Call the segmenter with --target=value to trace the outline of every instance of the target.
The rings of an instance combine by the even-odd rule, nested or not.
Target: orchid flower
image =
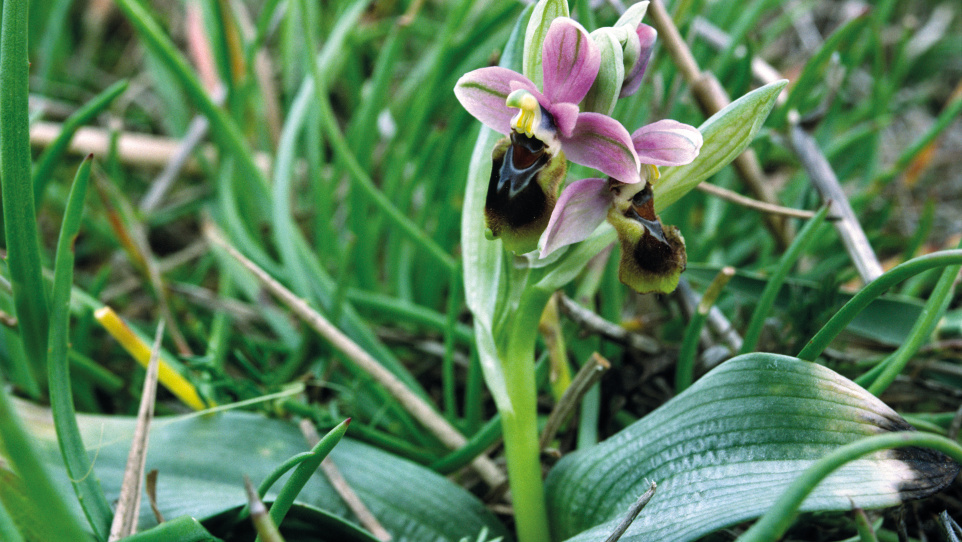
[[[686,264],[683,239],[675,227],[662,225],[655,212],[651,184],[659,177],[658,166],[674,166],[692,163],[704,142],[701,133],[693,127],[673,120],[663,120],[644,126],[632,134],[633,147],[644,166],[644,179],[634,182],[622,180],[611,176],[607,179],[591,178],[576,181],[565,188],[552,213],[543,239],[542,258],[561,247],[584,240],[606,219],[614,226],[621,242],[623,251],[619,277],[626,284],[641,292],[658,291],[665,292],[673,290]]]
[[[455,88],[455,94],[466,110],[487,126],[509,138],[496,145],[493,155],[494,164],[485,209],[488,226],[494,236],[502,238],[507,249],[522,252],[533,251],[555,205],[558,187],[565,175],[565,159],[599,170],[605,174],[632,183],[641,182],[638,159],[629,132],[617,121],[601,113],[581,112],[578,105],[585,97],[597,77],[601,60],[600,53],[582,26],[570,18],[560,17],[551,22],[542,46],[543,92],[524,75],[502,67],[488,67],[469,72],[460,78]]]

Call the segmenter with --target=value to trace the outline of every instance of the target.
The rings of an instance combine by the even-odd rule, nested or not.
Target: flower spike
[[[510,137],[497,143],[488,195],[486,218],[493,237],[502,237],[508,250],[525,251],[536,248],[536,241],[547,225],[555,204],[564,169],[559,163],[566,157],[574,162],[595,168],[622,181],[636,183],[641,180],[639,173],[640,164],[629,132],[617,121],[600,113],[581,112],[578,105],[585,97],[597,77],[601,60],[599,51],[585,29],[571,18],[559,17],[551,22],[542,45],[543,92],[524,75],[499,67],[489,67],[469,72],[460,78],[455,88],[455,94],[465,109],[487,126]],[[534,152],[543,158],[527,164]]]

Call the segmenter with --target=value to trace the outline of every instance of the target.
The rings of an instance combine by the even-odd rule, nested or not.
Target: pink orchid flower
[[[586,239],[607,217],[610,209],[614,208],[623,211],[633,204],[633,200],[647,187],[647,181],[657,179],[657,166],[675,166],[691,163],[697,156],[703,143],[702,135],[696,128],[673,120],[663,120],[642,127],[632,134],[633,147],[641,163],[649,165],[646,169],[646,179],[635,181],[618,178],[613,176],[609,179],[589,178],[573,182],[564,189],[552,213],[547,227],[541,252],[541,258],[560,248]]]
[[[601,113],[581,112],[578,105],[584,98],[597,77],[600,65],[600,53],[582,26],[570,18],[560,17],[551,22],[542,47],[543,92],[524,75],[502,67],[488,67],[469,72],[460,78],[455,88],[455,94],[466,110],[487,126],[504,135],[515,133],[539,140],[549,155],[556,156],[561,152],[573,162],[597,169],[607,175],[632,183],[640,182],[639,162],[628,131],[617,121]]]

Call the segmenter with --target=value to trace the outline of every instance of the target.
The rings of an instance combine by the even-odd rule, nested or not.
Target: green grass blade
[[[149,13],[146,7],[138,0],[117,0],[117,5],[137,31],[144,45],[163,62],[183,88],[188,98],[209,120],[212,134],[223,149],[234,157],[243,174],[255,181],[250,185],[253,190],[261,192],[254,194],[263,201],[269,201],[266,191],[268,184],[265,174],[259,169],[254,160],[254,155],[244,140],[240,128],[213,100],[208,94],[187,61]]]
[[[798,354],[799,359],[814,361],[837,335],[865,308],[875,299],[894,285],[910,277],[930,269],[952,265],[962,264],[962,251],[958,249],[934,253],[919,257],[894,267],[872,282],[867,285],[837,312],[808,343]]]
[[[870,18],[864,15],[852,19],[828,38],[819,50],[809,60],[790,91],[784,105],[778,109],[772,119],[778,124],[783,123],[789,111],[802,107],[806,100],[811,96],[816,85],[824,83],[825,68],[838,49],[858,42],[857,38],[870,22]]]
[[[790,271],[802,253],[814,240],[819,227],[823,222],[829,209],[827,204],[812,218],[805,225],[782,257],[775,272],[766,285],[764,289],[744,335],[743,345],[740,352],[742,354],[754,351],[759,340],[764,322],[772,307],[779,290],[783,285]]]
[[[99,479],[91,473],[92,466],[76,422],[68,358],[70,299],[74,268],[74,245],[80,226],[84,200],[89,182],[92,156],[88,156],[78,170],[66,207],[57,248],[50,312],[50,328],[48,364],[49,390],[53,417],[63,458],[79,502],[95,534],[101,539],[106,539],[113,514],[100,486]]]
[[[958,265],[954,265],[946,267],[924,307],[920,316],[906,341],[888,358],[877,366],[880,372],[872,371],[855,381],[861,385],[866,385],[868,390],[878,396],[886,389],[905,368],[908,363],[918,350],[931,336],[942,317],[945,313],[952,298],[956,279],[962,266]]]
[[[45,382],[48,319],[46,297],[41,273],[40,242],[31,182],[31,156],[29,144],[27,27],[29,1],[23,0],[12,0],[3,3],[3,18],[0,33],[0,175],[2,179],[3,219],[6,238],[7,262],[12,286],[15,309],[25,354],[31,362],[32,375],[29,381],[17,383],[33,398],[41,397],[40,382]]]
[[[325,435],[312,450],[312,458],[302,461],[295,469],[291,476],[282,488],[270,509],[270,516],[276,525],[280,525],[300,491],[318,468],[320,464],[344,435],[351,420],[347,419]]]
[[[63,123],[60,135],[41,153],[33,170],[32,181],[34,192],[35,204],[39,205],[54,168],[67,149],[70,142],[74,135],[80,127],[88,123],[107,107],[111,102],[128,88],[128,82],[124,80],[111,85],[74,113]]]
[[[218,542],[222,540],[215,537],[196,519],[186,515],[165,522],[157,526],[124,539],[124,542]]]
[[[0,439],[5,457],[11,463],[19,477],[23,481],[27,497],[38,509],[43,510],[46,521],[35,530],[39,533],[45,533],[46,540],[84,541],[89,539],[53,484],[47,472],[39,460],[40,456],[28,437],[4,389],[0,386]],[[15,2],[8,0],[4,4],[4,11],[9,14],[6,8]]]
[[[8,513],[1,500],[0,503],[0,539],[10,542],[24,542],[24,539],[19,531],[12,518]]]

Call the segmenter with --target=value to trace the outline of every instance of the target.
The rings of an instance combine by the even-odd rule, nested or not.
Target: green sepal
[[[552,21],[558,17],[569,17],[569,9],[566,0],[541,0],[535,5],[527,26],[524,41],[524,50],[522,58],[522,73],[536,85],[539,89],[543,89],[542,48],[544,40]]]
[[[582,111],[598,112],[607,115],[611,115],[617,102],[625,76],[625,64],[623,46],[618,37],[618,33],[624,29],[600,28],[589,35],[600,52],[601,61],[598,74],[588,93],[582,103]]]

